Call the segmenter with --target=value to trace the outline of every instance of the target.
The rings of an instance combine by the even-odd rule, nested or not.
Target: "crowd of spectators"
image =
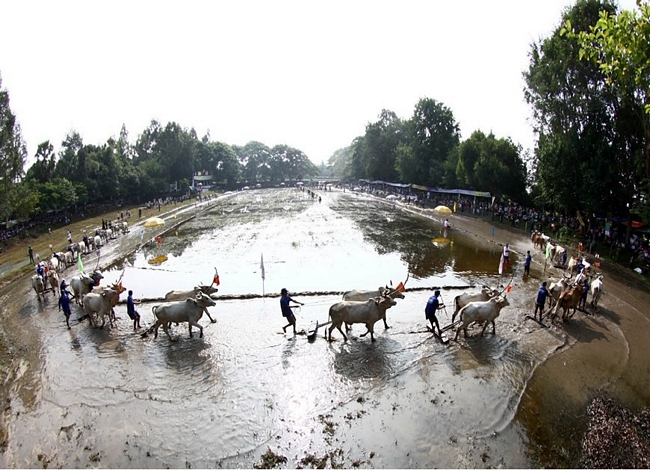
[[[28,219],[22,220],[13,220],[9,222],[8,227],[3,221],[0,225],[0,254],[4,249],[5,244],[13,238],[29,233],[35,233],[44,232],[51,228],[61,227],[66,225],[73,221],[79,220],[89,216],[111,211],[113,208],[124,206],[124,201],[118,201],[113,203],[95,204],[91,204],[81,205],[58,211],[51,211],[47,213],[36,215]],[[157,207],[159,210],[163,207],[172,204],[183,202],[195,196],[199,200],[204,200],[213,196],[209,193],[199,193],[191,196],[186,194],[174,197],[170,196],[153,200],[147,202],[143,207],[150,209]]]
[[[349,186],[351,190],[363,191],[381,197],[393,196],[404,202],[424,209],[444,205],[459,213],[487,218],[493,223],[499,223],[528,232],[537,231],[542,232],[561,243],[574,245],[579,251],[612,259],[642,274],[650,274],[650,243],[646,233],[633,229],[628,243],[626,243],[627,231],[626,222],[616,222],[591,214],[569,216],[550,211],[545,211],[532,207],[525,207],[517,203],[496,201],[492,204],[492,199],[484,197],[470,197],[461,195],[420,191],[409,188],[389,187],[380,188],[375,185]]]

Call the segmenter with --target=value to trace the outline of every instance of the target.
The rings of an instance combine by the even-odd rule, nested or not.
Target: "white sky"
[[[32,1],[12,0],[2,3],[2,26],[0,30],[0,75],[28,146],[30,166],[38,144],[49,139],[57,150],[68,131],[77,130],[86,144],[103,144],[111,136],[117,136],[124,122],[132,143],[154,118],[163,124],[173,120],[188,129],[194,127],[200,138],[209,130],[212,140],[239,145],[255,140],[270,146],[283,143],[303,151],[317,164],[328,159],[335,150],[349,145],[384,108],[394,111],[400,118],[409,119],[419,98],[432,98],[451,108],[465,140],[477,129],[511,139],[525,149],[534,148],[529,106],[524,102],[522,72],[527,69],[530,44],[551,34],[566,7],[575,4],[569,0],[306,1]],[[634,0],[619,2],[626,9],[634,8]]]

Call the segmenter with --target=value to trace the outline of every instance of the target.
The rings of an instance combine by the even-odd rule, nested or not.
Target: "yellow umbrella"
[[[452,210],[448,207],[443,205],[441,205],[436,207],[432,210],[441,214],[451,215],[452,214]]]
[[[441,248],[449,244],[451,244],[451,240],[447,238],[439,237],[432,239],[432,243],[438,248]]]
[[[162,219],[158,217],[152,217],[148,219],[144,222],[144,227],[149,228],[165,225],[165,221]]]

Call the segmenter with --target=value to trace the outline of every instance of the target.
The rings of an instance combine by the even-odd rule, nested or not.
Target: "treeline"
[[[650,7],[647,1],[639,2],[638,11],[619,11],[612,1],[580,0],[562,13],[558,25],[550,36],[530,45],[528,69],[523,73],[525,98],[531,107],[537,140],[533,155],[522,154],[521,148],[510,140],[477,131],[462,143],[458,125],[451,110],[443,104],[428,98],[420,100],[409,119],[403,120],[390,110],[381,111],[378,121],[367,124],[365,134],[354,139],[349,146],[337,151],[329,160],[331,172],[353,178],[377,179],[446,188],[456,187],[491,192],[499,200],[575,216],[577,210],[589,217],[633,216],[650,224],[650,47]]]
[[[510,200],[524,204],[528,203],[526,163],[521,147],[508,138],[497,138],[492,134],[487,135],[477,130],[466,140],[461,142],[459,127],[450,109],[433,99],[423,98],[416,104],[412,117],[406,120],[400,119],[393,111],[383,110],[378,121],[368,124],[364,135],[356,138],[349,146],[334,153],[328,162],[334,174],[353,179],[376,179],[394,182],[410,183],[441,188],[463,188],[490,192],[500,199]]]
[[[277,145],[271,148],[259,142],[250,142],[242,147],[209,140],[209,134],[199,139],[194,129],[185,129],[173,121],[163,126],[155,120],[139,135],[134,144],[130,144],[127,129],[123,125],[120,134],[101,145],[84,144],[82,136],[76,132],[70,132],[61,143],[61,149],[57,154],[51,142],[45,141],[38,146],[33,165],[24,171],[26,152],[19,125],[9,106],[8,90],[2,90],[0,80],[0,176],[2,180],[0,213],[4,222],[10,218],[26,218],[89,203],[117,202],[140,203],[169,194],[173,191],[186,193],[195,171],[208,172],[222,188],[235,188],[240,185],[260,183],[274,185],[286,180],[293,181],[316,176],[319,170],[302,151],[285,145]]]

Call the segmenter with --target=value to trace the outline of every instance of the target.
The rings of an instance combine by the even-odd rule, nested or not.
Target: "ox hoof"
[[[211,320],[211,323],[217,323],[217,321],[218,320],[215,319]]]

